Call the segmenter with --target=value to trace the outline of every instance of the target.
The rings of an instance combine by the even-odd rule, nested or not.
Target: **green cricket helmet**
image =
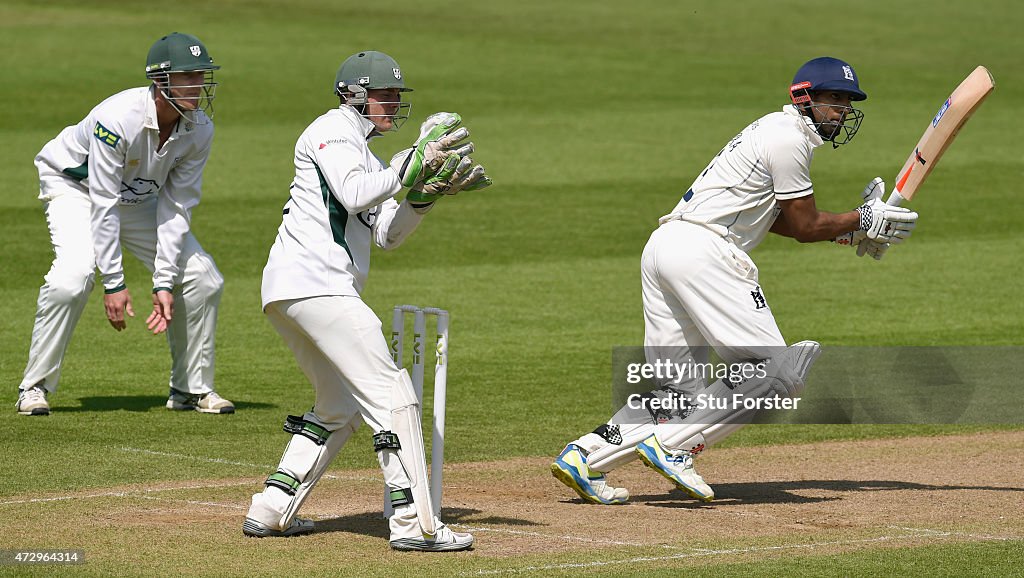
[[[351,56],[344,61],[337,72],[334,87],[335,94],[341,98],[343,103],[353,107],[362,115],[372,121],[371,117],[384,115],[366,115],[367,91],[375,89],[396,89],[400,92],[410,92],[414,89],[406,88],[401,69],[396,61],[387,54],[376,51],[361,51]],[[380,105],[397,104],[399,109],[392,115],[388,115],[392,120],[392,130],[397,130],[409,117],[411,104],[398,101]]]
[[[197,113],[201,111],[210,119],[213,115],[212,103],[214,99],[217,83],[213,81],[213,71],[220,69],[219,65],[215,65],[204,44],[196,36],[175,32],[161,38],[152,45],[147,56],[146,76],[154,81],[165,98],[185,119],[194,123],[203,123],[202,117]],[[173,82],[172,74],[203,72],[203,84],[181,84]]]

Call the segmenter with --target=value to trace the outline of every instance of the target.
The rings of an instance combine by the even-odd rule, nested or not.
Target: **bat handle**
[[[900,206],[905,200],[902,196],[898,191],[894,189],[887,200],[885,204],[892,206]]]

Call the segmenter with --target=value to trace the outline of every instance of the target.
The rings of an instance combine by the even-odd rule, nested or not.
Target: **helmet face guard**
[[[373,103],[385,107],[396,106],[394,114],[368,114],[368,91],[378,89],[397,89],[400,93],[413,91],[405,86],[400,67],[395,60],[386,54],[375,51],[364,51],[352,55],[343,62],[336,75],[334,86],[334,93],[339,96],[344,104],[351,106],[361,115],[376,124],[375,119],[389,118],[391,122],[390,131],[397,131],[409,118],[412,104],[400,101],[380,102]]]
[[[202,83],[198,84],[189,83],[185,84],[180,83],[183,73],[162,73],[146,75],[153,79],[158,89],[166,101],[186,120],[195,124],[205,124],[208,119],[212,120],[214,114],[213,103],[218,83],[213,80],[213,70],[205,70],[203,74]],[[206,116],[199,115],[200,110]]]
[[[205,124],[213,115],[213,103],[217,84],[213,79],[213,72],[219,68],[213,61],[202,42],[194,36],[176,32],[163,37],[152,45],[147,57],[146,76],[152,80],[166,101],[186,120],[195,124]],[[183,82],[181,76],[188,74],[195,76],[202,72],[202,82],[197,84],[193,79]]]
[[[795,84],[790,87],[790,95],[793,103],[801,113],[808,117],[817,132],[823,139],[832,143],[834,148],[851,141],[858,131],[864,116],[862,111],[852,106],[816,103],[811,90],[809,81]],[[838,122],[817,119],[827,119],[830,110],[837,110],[841,116]]]
[[[849,95],[850,102],[865,100],[868,95],[860,89],[858,78],[852,66],[842,60],[831,57],[819,57],[806,62],[796,73],[789,89],[791,101],[803,115],[809,117],[815,129],[824,140],[831,141],[834,148],[851,140],[857,132],[864,117],[863,112],[851,106],[814,102],[815,93],[835,92]],[[840,121],[829,120],[829,111],[839,111]]]
[[[379,106],[388,107],[388,105],[396,105],[396,110],[394,114],[368,114],[368,89],[356,84],[348,84],[343,81],[338,83],[337,94],[342,99],[344,104],[351,106],[362,116],[373,122],[375,118],[389,118],[391,122],[390,132],[399,130],[410,117],[412,104],[401,100],[395,101],[378,101],[374,103]],[[402,92],[410,90],[406,89]]]

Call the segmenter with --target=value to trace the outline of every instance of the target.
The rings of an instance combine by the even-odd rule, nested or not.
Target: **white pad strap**
[[[409,480],[419,525],[424,535],[434,536],[437,532],[436,520],[431,501],[426,466],[424,444],[419,403],[407,372],[403,368],[393,389],[392,402],[392,427],[399,440],[401,448],[396,451],[399,460]]]

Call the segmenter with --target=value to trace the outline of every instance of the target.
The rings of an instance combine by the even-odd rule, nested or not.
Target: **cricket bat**
[[[887,201],[888,205],[899,206],[902,202],[911,200],[920,186],[933,169],[965,123],[995,87],[994,79],[989,71],[983,66],[978,66],[952,93],[944,102],[924,132],[912,153],[897,176],[895,186]]]

